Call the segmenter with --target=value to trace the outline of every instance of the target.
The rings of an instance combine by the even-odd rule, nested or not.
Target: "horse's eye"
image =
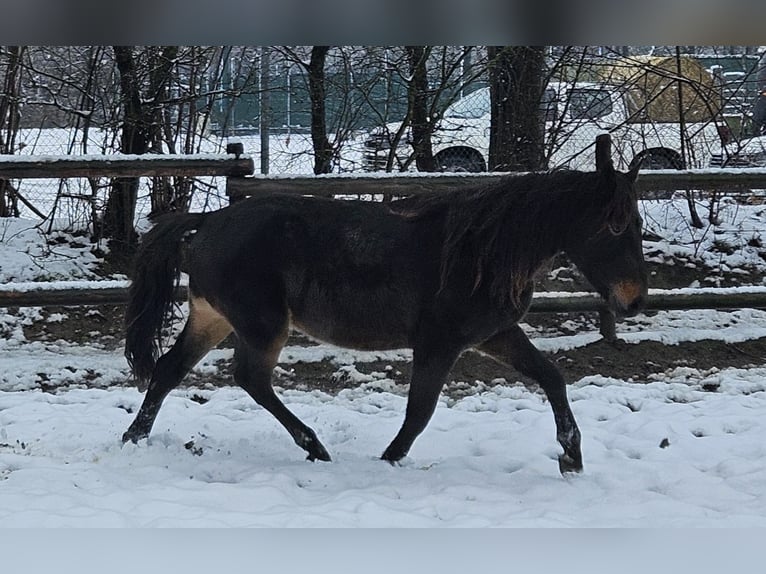
[[[608,229],[611,234],[615,236],[619,236],[620,235],[627,229],[627,225],[625,226],[618,226],[611,223],[609,224],[608,225]]]

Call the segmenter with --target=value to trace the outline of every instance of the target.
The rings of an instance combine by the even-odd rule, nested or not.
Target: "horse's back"
[[[421,222],[414,223],[389,210],[385,204],[371,202],[332,200],[300,196],[275,195],[248,199],[209,215],[192,241],[192,257],[205,267],[245,265],[237,270],[244,273],[249,264],[256,263],[260,269],[282,270],[296,265],[326,269],[329,264],[336,273],[342,268],[354,272],[373,272],[372,283],[380,279],[374,275],[387,265],[407,266],[409,260],[432,256],[428,249],[439,245],[426,239],[434,234]]]

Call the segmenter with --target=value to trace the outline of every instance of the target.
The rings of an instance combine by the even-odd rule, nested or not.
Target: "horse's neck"
[[[548,199],[549,204],[537,213],[541,214],[534,223],[539,243],[538,248],[542,263],[568,249],[576,234],[572,233],[572,229],[579,217],[576,211],[576,202],[568,201],[569,197],[561,201],[563,195],[558,195]]]

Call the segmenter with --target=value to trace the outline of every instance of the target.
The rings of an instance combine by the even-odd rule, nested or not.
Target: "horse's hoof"
[[[567,454],[563,454],[558,457],[559,469],[561,474],[565,476],[571,473],[578,473],[582,472],[583,468],[582,460],[580,459],[576,460]]]
[[[134,431],[130,429],[122,435],[122,443],[125,444],[128,442],[132,442],[136,444],[142,439],[147,438],[148,434]]]
[[[381,455],[381,459],[387,462],[393,466],[400,466],[400,462],[406,455],[406,453],[395,453],[390,447]]]
[[[127,442],[132,442],[137,445],[138,439],[127,432],[123,434],[122,439],[122,443],[123,445],[129,443]]]
[[[326,462],[331,462],[331,458],[329,454],[326,450],[321,444],[317,444],[310,450],[308,455],[307,455],[306,459],[312,462],[318,460]]]

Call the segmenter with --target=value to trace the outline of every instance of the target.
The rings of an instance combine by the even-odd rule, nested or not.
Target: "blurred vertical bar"
[[[269,74],[270,68],[270,48],[264,45],[261,49],[260,76],[260,120],[259,124],[260,140],[260,168],[262,174],[269,174],[270,152],[269,138],[270,132],[270,115],[269,90],[270,78]]]

